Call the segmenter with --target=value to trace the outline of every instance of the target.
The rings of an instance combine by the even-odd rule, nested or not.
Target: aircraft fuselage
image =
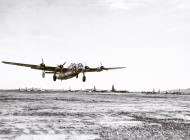
[[[61,73],[57,73],[55,74],[56,78],[57,79],[62,80],[66,80],[77,76],[79,73],[74,71],[67,71],[69,72]]]

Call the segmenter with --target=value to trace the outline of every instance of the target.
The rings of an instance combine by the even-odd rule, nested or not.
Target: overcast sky
[[[100,66],[100,61],[105,66],[126,66],[127,69],[96,73],[92,73],[86,74],[87,78],[86,84],[81,81],[82,75],[78,79],[74,78],[70,80],[53,82],[52,75],[46,75],[45,79],[41,79],[41,71],[31,70],[32,69],[0,64],[0,71],[1,75],[0,88],[22,88],[27,87],[50,88],[63,88],[67,89],[70,87],[74,89],[87,88],[92,88],[95,84],[97,88],[110,89],[112,84],[117,88],[131,90],[152,90],[153,88],[163,90],[167,89],[186,88],[190,88],[190,30],[190,0],[0,0],[0,60],[37,64],[41,64],[41,58],[44,58],[46,65],[54,65],[67,62],[67,65],[72,62],[81,62],[93,67]]]

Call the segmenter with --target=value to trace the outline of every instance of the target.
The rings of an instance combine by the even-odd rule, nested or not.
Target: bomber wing
[[[125,67],[113,67],[107,68],[103,66],[96,68],[87,68],[86,67],[85,72],[99,72],[105,70],[113,70],[127,68]]]
[[[2,63],[7,64],[19,66],[28,67],[32,69],[41,70],[47,71],[54,72],[56,68],[56,71],[61,71],[59,70],[64,71],[62,72],[69,70],[66,68],[62,68],[62,69],[58,67],[49,66],[43,65],[44,66],[31,64],[18,63],[12,62],[2,61]]]

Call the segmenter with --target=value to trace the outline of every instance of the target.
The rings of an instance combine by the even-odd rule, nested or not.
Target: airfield
[[[183,139],[185,140],[190,139],[190,95],[162,94],[123,93],[118,93],[108,92],[104,93],[84,92],[36,92],[14,91],[16,92],[0,91],[0,139],[5,140],[63,140],[63,139],[70,140],[74,139],[78,140],[105,140],[103,139],[120,140],[126,139],[135,140],[145,140],[149,139],[153,140],[156,139],[163,140],[172,139],[176,140]]]

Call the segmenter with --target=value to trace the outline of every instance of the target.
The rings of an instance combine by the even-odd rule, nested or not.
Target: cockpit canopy
[[[68,67],[70,69],[76,68],[77,69],[83,69],[83,67],[84,67],[82,63],[77,63],[79,64],[75,63],[71,63]]]

